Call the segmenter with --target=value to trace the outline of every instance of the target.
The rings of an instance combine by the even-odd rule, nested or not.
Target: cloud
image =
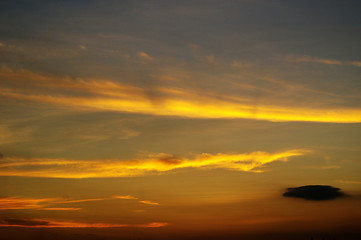
[[[361,184],[361,181],[357,181],[343,180],[339,180],[340,183],[351,184]]]
[[[155,59],[152,57],[148,54],[144,52],[138,52],[138,55],[141,59],[149,61],[153,61]]]
[[[349,65],[359,67],[361,67],[361,62],[359,61],[342,61],[330,59],[323,59],[309,56],[299,57],[297,58],[289,56],[287,58],[286,56],[286,61],[290,62],[305,63],[318,63],[330,65],[336,65],[340,66]]]
[[[81,208],[65,208],[55,207],[52,207],[48,208],[41,208],[38,210],[42,210],[57,211],[75,211],[83,209]]]
[[[54,198],[43,198],[37,199],[29,198],[9,197],[3,197],[1,198],[0,199],[0,209],[4,210],[5,209],[42,209],[46,206],[47,206],[46,202],[50,202],[58,199]]]
[[[143,224],[123,224],[101,223],[85,223],[69,221],[61,221],[41,219],[29,219],[9,218],[4,219],[0,219],[0,227],[15,227],[38,228],[117,228],[124,227],[147,228],[151,228],[164,227],[169,225],[169,223],[163,222],[154,222]]]
[[[302,199],[311,200],[329,200],[343,197],[346,195],[344,193],[340,192],[340,190],[341,189],[326,185],[305,185],[307,186],[303,186],[294,188],[288,188],[286,192],[282,195],[285,197],[302,198]]]
[[[94,198],[96,199],[92,198],[94,199],[84,199],[68,200],[60,201],[56,201],[56,203],[74,203],[85,202],[89,202],[98,201],[107,200],[103,198]]]
[[[67,199],[65,200],[61,198],[33,198],[9,197],[0,197],[0,210],[26,209],[42,210],[55,211],[75,211],[82,210],[82,208],[74,207],[56,207],[56,205],[61,204],[67,204],[78,203],[99,201],[103,201],[115,199],[120,199],[135,200],[139,203],[151,205],[158,205],[160,204],[155,202],[144,200],[139,200],[139,198],[129,195],[122,196],[115,196],[108,198],[103,198],[81,199],[77,199],[73,200]]]
[[[67,211],[74,211],[81,210],[81,208],[67,207],[54,207],[51,205],[62,204],[74,203],[85,202],[96,201],[107,200],[103,198],[91,199],[85,199],[69,200],[65,200],[61,198],[24,198],[13,196],[9,197],[4,197],[0,198],[0,210],[19,209],[34,209],[38,210]]]
[[[138,201],[141,203],[149,205],[158,205],[160,204],[155,202],[149,201]]]
[[[139,198],[130,195],[126,195],[124,196],[113,196],[113,198],[120,199],[124,199],[131,200],[129,199],[136,200]]]
[[[0,222],[0,226],[20,226],[27,227],[44,226],[48,226],[50,225],[49,221],[33,219],[24,219],[12,218],[8,218],[6,219],[1,219]]]
[[[246,97],[224,96],[220,94],[213,95],[181,88],[161,87],[152,89],[152,96],[149,95],[149,90],[104,79],[90,79],[50,76],[35,73],[24,69],[14,70],[3,66],[0,70],[1,83],[0,88],[0,97],[24,101],[37,102],[41,104],[50,104],[65,109],[88,111],[105,111],[135,113],[151,115],[193,118],[214,119],[220,118],[225,119],[251,119],[272,121],[276,122],[289,121],[324,122],[347,123],[354,123],[361,122],[361,109],[348,107],[323,108],[286,106],[277,104],[271,105],[266,100],[264,104],[254,101],[254,98]],[[160,96],[154,102],[154,94]]]
[[[113,196],[113,198],[120,199],[132,200],[136,200],[140,203],[150,205],[158,205],[160,204],[155,202],[144,200],[139,200],[138,201],[139,198],[129,195],[124,195],[126,196]]]
[[[48,159],[40,158],[36,159],[16,158],[5,158],[0,160],[0,176],[17,176],[40,177],[71,178],[113,177],[124,177],[139,176],[147,174],[168,172],[173,170],[189,168],[210,169],[228,169],[238,171],[262,172],[262,168],[266,165],[275,161],[287,161],[287,157],[300,156],[311,152],[309,150],[301,149],[295,149],[287,151],[275,153],[269,153],[260,151],[241,154],[227,154],[219,153],[214,155],[206,153],[196,155],[193,159],[179,158],[165,153],[151,154],[146,158],[142,159],[122,160],[94,160],[90,161],[82,160],[56,159]]]
[[[27,127],[20,129],[14,129],[10,126],[12,125],[4,124],[0,124],[0,145],[4,145],[13,143],[18,142],[27,141],[31,138],[29,137],[33,130],[32,128],[28,127]]]

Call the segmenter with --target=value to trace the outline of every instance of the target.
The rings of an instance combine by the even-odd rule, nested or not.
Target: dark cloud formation
[[[1,225],[18,226],[45,226],[49,225],[49,222],[47,221],[40,220],[26,219],[8,218],[6,219],[1,219],[0,222]]]
[[[282,196],[287,197],[302,198],[308,200],[329,200],[338,198],[346,196],[345,194],[341,192],[339,188],[331,187],[333,186],[323,185],[308,185],[299,187],[292,188],[288,188],[286,192]]]

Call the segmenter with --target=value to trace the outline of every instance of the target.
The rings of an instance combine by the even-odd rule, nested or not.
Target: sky
[[[0,1],[0,234],[7,239],[234,239],[254,240],[272,239],[358,239],[361,235],[361,54],[361,2],[354,0],[333,1],[239,0],[168,0],[138,0],[8,1]]]

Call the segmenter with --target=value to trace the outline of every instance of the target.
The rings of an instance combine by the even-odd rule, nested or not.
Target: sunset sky
[[[103,0],[57,0],[17,1],[0,1],[0,233],[1,239],[138,239],[223,239],[329,239],[352,240],[361,238],[361,2],[357,0],[238,0]]]

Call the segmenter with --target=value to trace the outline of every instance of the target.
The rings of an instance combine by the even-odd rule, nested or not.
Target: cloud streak
[[[181,158],[171,155],[163,153],[155,154],[150,154],[148,158],[127,160],[96,160],[92,161],[61,159],[48,159],[40,158],[36,159],[16,158],[3,158],[0,162],[0,176],[7,176],[47,177],[54,178],[83,178],[106,177],[122,177],[141,176],[147,174],[168,172],[173,170],[190,168],[207,169],[228,169],[238,171],[262,172],[262,167],[272,162],[279,161],[287,161],[288,157],[300,156],[309,153],[309,150],[301,149],[296,149],[287,151],[275,153],[269,153],[260,151],[241,154],[227,154],[219,153],[214,155],[206,153],[196,155],[193,159]]]
[[[62,204],[75,203],[95,201],[107,200],[103,198],[93,199],[85,199],[69,200],[65,200],[61,198],[25,198],[12,196],[10,197],[4,197],[0,198],[0,210],[21,209],[30,209],[41,210],[64,211],[73,211],[80,210],[83,208],[65,207],[54,207],[51,205]]]
[[[159,203],[151,201],[145,200],[139,200],[139,198],[129,195],[123,196],[115,196],[108,198],[83,199],[67,200],[60,198],[25,198],[13,196],[9,197],[0,197],[0,210],[28,209],[40,210],[61,211],[75,211],[80,210],[83,208],[73,207],[56,207],[56,205],[61,204],[67,204],[88,202],[101,201],[112,200],[117,199],[136,200],[138,203],[152,205],[159,205]]]
[[[50,104],[66,109],[90,111],[107,111],[178,117],[213,119],[217,118],[230,119],[240,118],[273,121],[301,121],[320,122],[353,123],[361,122],[361,109],[344,107],[332,108],[319,108],[261,104],[255,104],[252,99],[213,96],[184,89],[160,87],[153,89],[153,95],[149,96],[149,90],[133,86],[121,84],[114,81],[99,79],[89,79],[47,76],[21,69],[16,71],[2,66],[0,73],[2,81],[0,88],[0,97],[17,100],[37,102],[43,104]],[[25,83],[28,88],[19,88],[19,85],[13,87],[14,83],[20,84]]]
[[[121,228],[125,227],[144,228],[153,228],[164,227],[169,225],[169,223],[163,222],[154,222],[143,224],[123,224],[101,223],[87,223],[68,221],[61,221],[42,219],[25,219],[10,218],[6,219],[0,219],[0,227],[14,227],[37,228]]]
[[[62,203],[64,203],[83,202],[88,200],[70,201],[62,201],[58,198],[42,198],[38,199],[30,198],[8,197],[3,197],[5,198],[0,198],[0,210],[22,209],[48,210],[55,211],[75,211],[80,210],[83,208],[65,207],[49,207],[49,205],[52,205]]]
[[[345,66],[346,65],[352,66],[361,67],[361,62],[359,61],[342,61],[330,59],[325,59],[308,56],[300,57],[297,58],[288,56],[286,59],[288,62],[305,63],[317,63],[331,65]]]

